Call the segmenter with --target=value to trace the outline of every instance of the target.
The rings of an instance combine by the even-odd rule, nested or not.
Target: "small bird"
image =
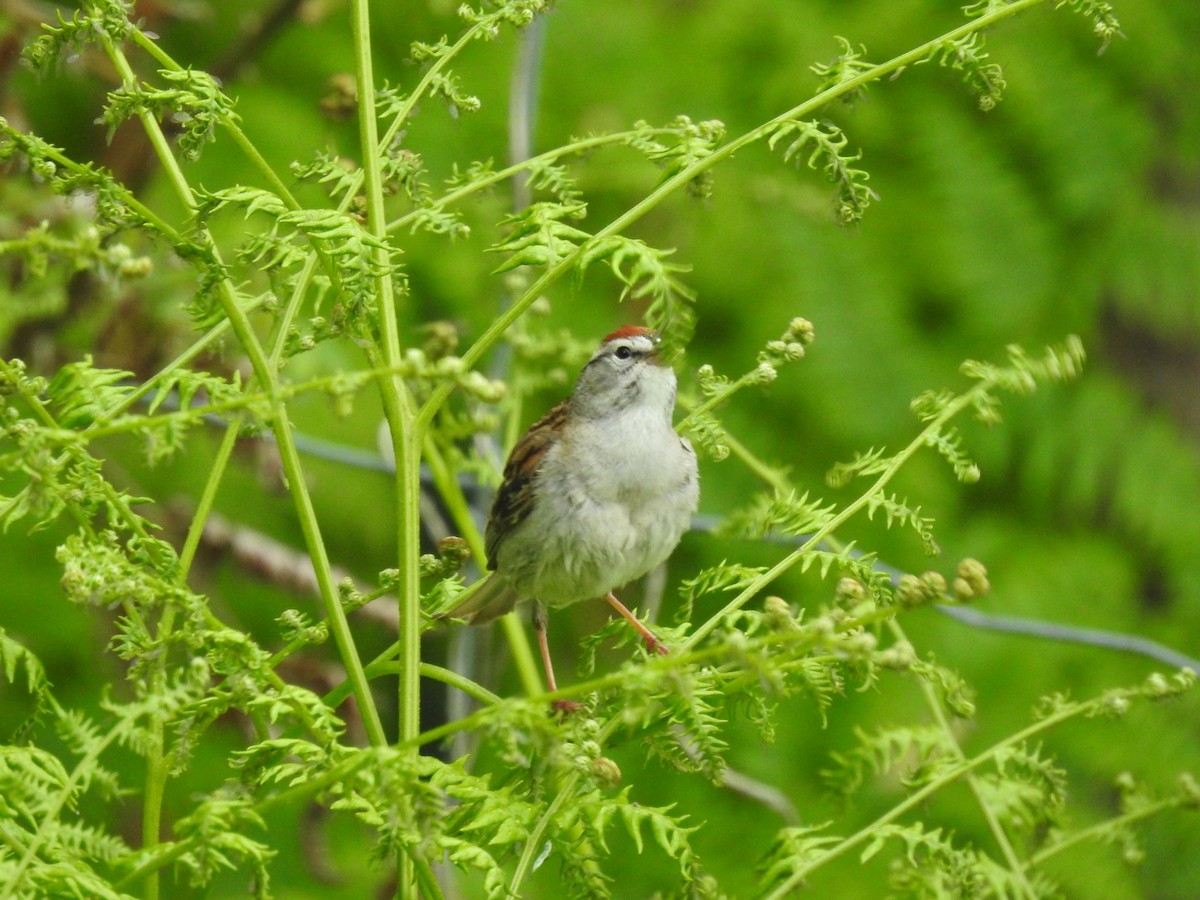
[[[484,535],[490,575],[447,615],[480,625],[508,612],[520,601],[533,602],[533,622],[550,691],[557,690],[546,638],[547,606],[558,608],[589,599],[603,598],[636,628],[653,652],[667,652],[657,639],[611,592],[663,563],[678,544],[698,506],[699,486],[696,456],[689,442],[675,432],[672,421],[677,389],[676,373],[662,360],[658,335],[643,326],[625,325],[607,336],[582,370],[571,395],[531,426],[511,451]]]

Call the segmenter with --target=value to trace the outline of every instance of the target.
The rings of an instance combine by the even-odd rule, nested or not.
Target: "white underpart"
[[[540,464],[536,488],[538,499],[529,515],[510,535],[501,549],[498,569],[517,594],[555,607],[599,597],[647,573],[670,555],[689,525],[698,502],[698,483],[694,453],[672,428],[670,416],[676,378],[670,369],[647,363],[638,400],[618,413],[572,424]],[[546,483],[559,486],[553,491],[544,490]]]

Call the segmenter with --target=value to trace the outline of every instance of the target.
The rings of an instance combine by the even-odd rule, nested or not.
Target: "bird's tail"
[[[472,625],[485,624],[511,611],[520,598],[499,578],[493,573],[468,588],[453,607],[437,616],[438,618],[461,619]]]

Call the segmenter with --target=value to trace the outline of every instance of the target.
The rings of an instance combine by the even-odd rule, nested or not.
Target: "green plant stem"
[[[419,733],[420,593],[418,560],[420,533],[419,519],[421,436],[422,427],[415,423],[407,386],[394,376],[379,379],[378,384],[391,437],[396,467],[395,488],[399,617],[398,741],[403,742]],[[375,103],[375,83],[371,53],[369,0],[353,0],[351,5],[357,93],[357,112],[363,181],[366,197],[368,232],[381,241],[386,238],[386,222]],[[395,369],[401,360],[393,278],[386,252],[378,247],[371,250],[375,260],[378,320],[384,366]],[[414,851],[400,853],[397,862],[397,897],[407,897],[414,888]]]
[[[283,468],[293,497],[298,519],[313,565],[315,575],[342,661],[356,687],[355,692],[368,736],[373,744],[382,745],[386,742],[377,707],[373,701],[337,590],[313,505],[304,480],[304,473],[285,404],[278,394],[278,380],[241,305],[232,282],[226,277],[219,281],[217,289],[224,311],[258,378],[267,392],[273,415],[273,429]],[[139,118],[155,150],[169,182],[188,210],[195,210],[194,196],[155,118],[147,112],[141,112]],[[122,51],[105,35],[101,35],[106,52],[125,84],[135,84],[134,73]],[[221,260],[211,237],[206,231],[203,236],[208,254],[219,265]]]
[[[349,760],[311,779],[269,796],[257,802],[250,807],[251,812],[260,818],[278,807],[308,799],[318,795],[336,783],[347,778],[360,768],[377,758],[371,751],[361,751]],[[190,851],[206,837],[202,832],[174,843],[144,861],[133,871],[121,878],[114,886],[118,891],[144,879],[152,872],[163,868]]]
[[[747,447],[739,440],[729,434],[724,434],[723,440],[733,454],[738,457],[749,470],[767,484],[776,490],[785,494],[794,488],[787,478],[785,472],[770,466],[762,461]]]
[[[154,375],[139,384],[137,388],[97,419],[92,429],[112,420],[129,409],[149,393],[162,379],[186,365],[223,336],[230,330],[230,320],[223,319]],[[263,298],[256,298],[245,306],[248,315],[264,302]]]
[[[562,781],[554,798],[543,812],[529,835],[509,883],[509,894],[514,897],[520,897],[520,887],[531,868],[534,859],[541,849],[541,838],[548,826],[559,813],[565,803],[569,802],[575,796],[575,789],[581,777],[581,773],[577,769],[571,771]],[[614,718],[605,723],[596,739],[601,746],[605,744],[617,727],[619,719]]]
[[[219,415],[240,411],[264,402],[269,406],[272,400],[285,401],[308,392],[329,390],[344,382],[345,374],[341,372],[287,385],[279,384],[260,393],[252,391],[249,384],[236,399],[162,413],[155,413],[154,421],[186,423],[209,415]],[[136,432],[145,426],[146,418],[132,417],[111,421],[111,412],[96,422],[109,421],[108,425],[94,424],[82,433],[56,425],[51,426],[53,436],[64,442],[78,441],[81,437],[91,440]],[[395,372],[381,367],[381,369],[363,370],[359,373],[364,379],[384,377]],[[126,397],[114,409],[129,405]]]
[[[843,840],[803,867],[795,871],[781,884],[765,896],[764,900],[781,900],[811,875],[815,870],[841,856],[868,840],[881,828],[894,822],[923,803],[939,791],[992,760],[1000,753],[1009,748],[1022,743],[1074,717],[1087,714],[1099,708],[1105,698],[1098,698],[1079,705],[1064,708],[1000,741],[974,757],[966,759],[914,792],[887,812],[849,837]]]
[[[1025,864],[1027,871],[1039,867],[1051,858],[1079,844],[1095,840],[1103,840],[1111,837],[1116,829],[1131,825],[1165,811],[1186,806],[1190,801],[1185,797],[1175,796],[1145,804],[1141,807],[1075,832],[1064,838],[1043,848],[1029,858]]]
[[[462,491],[461,483],[446,464],[444,458],[432,437],[427,435],[425,441],[425,459],[431,473],[433,481],[449,511],[460,534],[467,542],[473,556],[479,563],[481,569],[486,569],[487,560],[483,537],[476,524],[471,508]],[[526,632],[521,626],[518,615],[511,613],[500,618],[520,680],[526,693],[531,695],[540,694],[544,687]]]
[[[113,181],[109,181],[110,186],[120,195],[121,201],[134,213],[141,218],[155,231],[165,237],[170,244],[183,255],[185,250],[199,250],[200,248],[185,238],[181,233],[135,197],[127,188]],[[96,173],[90,167],[83,165],[68,157],[58,148],[47,144],[39,147],[39,152],[59,166],[82,177],[96,179]],[[18,146],[25,146],[28,140],[27,136],[10,125],[0,116],[0,134],[7,135],[16,142]]]
[[[164,720],[155,715],[149,724],[150,746],[146,756],[146,772],[142,822],[142,851],[154,850],[160,840],[162,808],[169,772],[165,759]],[[185,584],[202,536],[204,525],[213,506],[217,491],[236,443],[239,429],[235,421],[225,432],[180,553],[178,581]],[[169,654],[164,650],[157,658],[151,672],[151,694],[160,694],[164,691]],[[167,605],[158,623],[157,640],[164,645],[169,638],[174,626],[175,606]],[[145,900],[156,900],[159,896],[159,874],[157,870],[148,875],[143,889]]]
[[[752,370],[725,385],[701,402],[689,410],[687,416],[676,425],[677,430],[682,432],[691,427],[694,420],[710,411],[746,386],[760,382],[761,380],[756,371]]]
[[[502,715],[504,707],[515,704],[528,704],[544,707],[556,701],[584,697],[626,684],[630,676],[624,668],[605,675],[526,698],[502,698],[500,703],[489,705],[462,718],[423,732],[413,740],[416,745],[421,746],[439,741],[452,734],[482,726],[491,718]],[[723,657],[737,658],[749,650],[764,650],[806,642],[814,643],[818,639],[811,633],[799,631],[773,634],[734,648],[723,645],[712,645],[686,654],[672,653],[669,657],[653,656],[638,663],[646,671],[666,674],[677,668],[713,663]],[[844,622],[842,628],[849,630],[886,619],[894,614],[894,610],[880,610],[871,616]],[[829,654],[807,657],[808,662],[829,663],[844,660],[846,655]],[[335,691],[343,700],[348,692],[344,686],[338,686],[326,699],[334,698]]]
[[[853,93],[869,83],[927,60],[940,46],[991,26],[1026,9],[1044,3],[1049,0],[1015,0],[1011,4],[991,11],[888,61],[870,68],[829,88],[734,139],[666,179],[640,201],[565,255],[533,282],[523,294],[502,312],[461,357],[468,367],[474,367],[516,320],[555,282],[580,264],[586,253],[607,237],[621,232],[655,208],[668,196],[685,187],[700,175],[754,143],[767,138],[787,122],[805,117],[833,101]],[[419,411],[419,421],[423,424],[429,422],[454,388],[448,384],[438,386]]]
[[[456,688],[485,705],[495,705],[503,703],[504,699],[475,682],[446,668],[422,661],[419,668],[420,675]],[[387,674],[399,674],[400,665],[394,659],[386,658],[373,661],[364,668],[367,676],[372,679]],[[327,694],[323,699],[326,704],[335,708],[349,695],[343,684]]]
[[[872,498],[880,493],[912,455],[927,444],[927,438],[939,431],[945,423],[973,404],[977,395],[992,387],[991,381],[981,381],[946,406],[913,441],[897,454],[869,488],[817,530],[802,544],[765,573],[759,576],[724,607],[695,630],[680,648],[685,650],[696,645],[715,629],[723,618],[737,610],[800,561],[806,554],[819,547],[846,522],[867,507]]]
[[[673,133],[670,128],[656,128],[643,131],[630,130],[600,135],[572,142],[490,173],[456,189],[449,191],[438,200],[439,206],[449,206],[511,178],[543,164],[552,163],[563,157],[580,154],[609,145],[622,145],[631,138],[640,135],[665,135]],[[421,210],[413,210],[388,223],[387,232],[393,233],[416,221],[421,214]]]
[[[559,786],[559,790],[538,819],[526,841],[509,883],[509,894],[514,897],[520,897],[520,886],[529,872],[536,854],[541,850],[541,837],[550,823],[558,814],[563,805],[573,796],[575,788],[581,776],[578,771],[571,771]]]
[[[1024,896],[1033,900],[1038,896],[1025,875],[1026,866],[1017,855],[1002,824],[984,795],[978,780],[973,773],[966,773],[965,779],[981,810],[989,828],[1007,863],[1015,883]],[[965,758],[954,732],[933,686],[927,679],[918,679],[927,706],[931,712],[948,746],[953,748],[955,757],[960,760]],[[899,623],[893,618],[887,622],[887,626],[897,640],[911,644]]]
[[[119,728],[114,727],[106,735],[92,743],[81,757],[68,778],[54,794],[53,798],[45,807],[45,814],[19,860],[11,870],[7,881],[0,891],[0,897],[32,896],[27,892],[19,891],[24,873],[32,863],[51,831],[52,823],[58,824],[60,814],[85,776],[91,774],[100,755],[115,741],[122,736]]]
[[[287,184],[267,161],[241,128],[235,115],[221,118],[221,125],[237,147],[266,179],[275,193],[290,210],[297,211],[303,208],[292,193]],[[147,53],[167,71],[181,72],[185,69],[140,29],[135,27],[130,31],[130,37],[134,44]],[[336,267],[319,242],[315,239],[310,242],[315,254],[314,259],[319,259],[330,276],[336,282]],[[286,329],[281,321],[280,335],[281,339],[286,336]],[[273,354],[273,363],[278,361]]]

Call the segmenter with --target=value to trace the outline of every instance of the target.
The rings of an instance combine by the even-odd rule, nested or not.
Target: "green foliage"
[[[837,209],[840,220],[847,225],[861,219],[875,195],[867,185],[869,173],[852,165],[860,159],[860,154],[851,155],[845,151],[849,140],[836,126],[810,121],[785,121],[768,138],[768,144],[773,150],[777,143],[784,140],[790,141],[783,152],[784,161],[789,161],[807,152],[807,164],[810,169],[820,168],[826,176],[837,188]]]
[[[943,35],[905,30],[892,58],[872,64],[864,45],[839,36],[837,58],[787,75],[786,103],[776,103],[768,44],[740,56],[742,91],[723,121],[652,110],[666,126],[614,123],[609,106],[554,123],[558,146],[497,168],[494,39],[536,42],[548,2],[508,0],[459,7],[452,35],[406,33],[377,9],[390,46],[409,47],[404,70],[366,43],[365,1],[342,24],[357,75],[341,82],[339,112],[357,115],[357,143],[334,123],[273,118],[282,98],[175,61],[201,52],[148,32],[127,2],[92,0],[27,39],[24,58],[43,73],[81,58],[107,93],[82,120],[107,127],[103,141],[39,137],[40,115],[0,120],[1,195],[17,213],[0,216],[4,290],[35,298],[4,311],[0,522],[24,549],[43,531],[55,542],[56,589],[13,596],[104,632],[85,678],[59,677],[32,620],[0,628],[5,731],[0,749],[0,895],[153,897],[245,887],[260,898],[295,891],[300,866],[282,824],[324,809],[348,852],[358,897],[395,875],[396,896],[438,896],[453,866],[467,895],[530,896],[551,876],[555,896],[781,896],[856,866],[869,894],[1023,898],[1097,891],[1104,874],[1064,875],[1054,858],[1091,849],[1104,864],[1173,859],[1134,829],[1200,807],[1200,791],[1187,773],[1163,796],[1155,770],[1115,775],[1116,746],[1141,724],[1114,721],[1185,696],[1195,673],[1137,675],[1101,666],[1074,699],[1063,688],[1024,712],[1043,681],[1057,691],[1065,671],[1018,675],[1005,655],[1001,690],[962,675],[987,649],[937,634],[921,607],[976,601],[1028,569],[1038,600],[1069,594],[1078,568],[1046,574],[1018,559],[989,570],[969,556],[950,573],[899,574],[878,560],[979,542],[1000,555],[1035,528],[1030,515],[996,539],[932,475],[939,457],[963,487],[997,471],[1039,499],[1117,523],[1125,545],[1148,545],[1173,590],[1193,584],[1195,461],[1179,450],[1175,423],[1152,416],[1111,373],[1007,410],[1014,438],[976,433],[999,423],[1001,398],[1081,376],[1084,340],[960,366],[961,386],[920,392],[904,422],[891,387],[935,383],[978,346],[1043,337],[1015,313],[1038,292],[1036,275],[1005,258],[1005,227],[962,224],[976,204],[1005,224],[1065,210],[1060,231],[1085,245],[1089,210],[1111,201],[1067,196],[1054,172],[1105,143],[1075,135],[1101,67],[1092,57],[1044,95],[1018,58],[1002,72],[982,34],[1042,0],[980,0]],[[616,619],[582,643],[583,679],[546,694],[519,628],[505,628],[521,687],[485,688],[481,674],[435,666],[437,615],[462,597],[468,555],[483,556],[478,522],[503,454],[544,394],[561,395],[592,348],[596,298],[613,299],[657,331],[682,378],[680,429],[706,457],[706,509],[721,509],[710,552],[684,544],[673,626],[653,626],[668,655],[650,652]],[[284,607],[259,584],[234,603],[210,552],[215,509],[232,494],[238,514],[269,521],[273,504],[246,501],[246,471],[234,448],[268,433],[304,551],[294,581],[315,585],[320,611]],[[1070,273],[1042,273],[1046,298],[1103,296],[1096,262],[1116,255],[1117,308],[1163,333],[1195,318],[1146,287],[1145,247],[1191,248],[1128,197],[1125,229]],[[975,141],[987,127],[937,98],[920,114],[885,83],[926,63],[954,70],[986,109],[1043,109],[1048,124],[1008,136],[1023,157],[1048,144],[1034,198]],[[383,412],[396,487],[364,498],[300,456],[298,428],[322,397],[352,426]],[[962,191],[938,213],[894,223],[871,185],[900,185],[895,158],[868,174],[859,148],[896,142],[913,156],[920,200]],[[442,682],[479,703],[434,724],[422,723],[420,678]],[[160,173],[147,184],[101,145],[138,132]],[[804,171],[739,169],[755,142],[834,184],[832,206]],[[1090,18],[1102,51],[1122,33],[1109,4],[1089,0],[1049,1]],[[236,561],[269,575],[289,566],[241,534],[229,539]],[[751,206],[753,224],[705,254],[706,228]],[[312,54],[289,53],[298,105],[313,107]],[[1161,285],[1190,285],[1186,253],[1162,251]],[[1062,735],[1101,725],[1112,746],[1092,757]],[[380,578],[362,591],[329,561],[338,552]],[[1112,807],[1070,788],[1075,778],[1117,783]],[[359,654],[380,644],[365,615],[386,619],[397,642],[365,664]],[[746,839],[711,793],[744,793]],[[785,420],[774,454],[792,466],[763,462],[770,418]],[[504,213],[491,193],[512,184],[529,201]],[[432,755],[447,738],[478,742],[451,761]],[[376,527],[386,562],[355,546]],[[633,42],[654,16],[640,7],[626,24]],[[779,59],[801,58],[792,33],[779,34]],[[741,9],[730,21],[750,30],[767,10]],[[817,468],[847,454],[824,476],[831,497],[816,496]],[[552,86],[569,95],[576,71],[561,67]],[[429,121],[435,97],[459,132]],[[958,173],[960,143],[985,161]],[[76,335],[70,322],[103,316],[104,327]],[[101,283],[90,311],[70,295]],[[830,249],[850,239],[865,247],[856,259]],[[755,735],[778,744],[764,767]],[[393,81],[363,82],[376,60]],[[798,79],[814,76],[812,98],[796,97]],[[682,214],[670,206],[675,193],[699,203]],[[1019,721],[997,709],[1009,699],[1023,708]],[[826,34],[815,6],[804,29]],[[827,731],[797,736],[806,717]],[[827,219],[855,229],[832,238]]]

